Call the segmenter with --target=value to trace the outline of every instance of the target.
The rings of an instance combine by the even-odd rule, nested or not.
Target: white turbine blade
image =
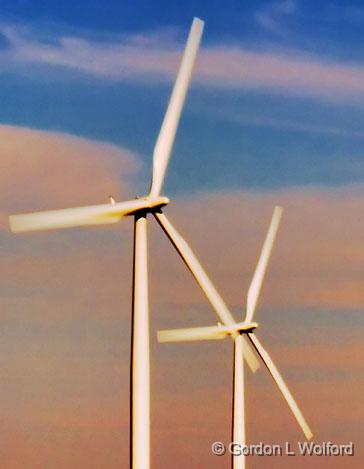
[[[148,208],[164,198],[157,198],[155,199],[139,199],[113,204],[107,204],[81,207],[24,214],[14,215],[9,217],[10,227],[13,232],[19,232],[39,230],[44,230],[73,227],[102,224],[116,223],[124,216],[132,213],[140,209]]]
[[[197,18],[194,18],[176,80],[162,125],[154,150],[153,157],[153,170],[150,196],[157,196],[160,194],[166,170],[174,141],[177,128],[193,70],[203,30],[204,22]]]
[[[176,230],[168,219],[165,214],[157,212],[153,214],[163,230],[166,234],[174,246],[184,262],[207,297],[217,314],[222,323],[226,325],[234,325],[236,322],[220,295],[217,291],[213,284],[194,253],[190,247],[180,234]]]
[[[173,245],[192,274],[220,319],[222,323],[228,326],[234,326],[236,322],[220,295],[217,291],[210,279],[192,250],[187,243],[177,231],[163,213],[152,212],[161,227]],[[243,341],[244,355],[250,368],[254,372],[259,368],[260,364],[251,348],[249,341],[243,336]],[[236,332],[233,337],[237,334]]]
[[[96,212],[95,207],[82,207],[50,211],[39,212],[27,214],[14,215],[9,217],[11,230],[14,232],[19,232],[54,229],[90,225],[113,223],[118,222],[122,215],[108,214],[105,213],[105,206],[100,206],[101,210]]]
[[[166,330],[158,331],[158,341],[162,343],[167,342],[178,342],[191,341],[208,340],[212,340],[223,339],[229,335],[228,331],[221,330],[221,326],[212,326],[210,327],[201,327],[178,329]]]
[[[232,334],[235,338],[237,332],[250,330],[258,326],[256,323],[249,324],[243,323],[238,323],[233,325],[225,326],[220,324],[216,326],[200,327],[168,330],[158,331],[158,340],[161,342],[170,342],[179,341],[198,340],[222,339]]]
[[[261,290],[262,284],[274,243],[281,218],[282,214],[282,208],[277,206],[276,206],[274,210],[270,225],[262,250],[251,284],[248,291],[247,300],[247,311],[245,321],[250,322],[252,321],[254,315]]]
[[[313,435],[306,421],[295,400],[290,392],[281,375],[272,360],[267,351],[263,347],[260,342],[254,334],[248,334],[248,337],[268,369],[270,373],[287,402],[287,403],[295,417],[303,432],[308,440],[312,438]]]

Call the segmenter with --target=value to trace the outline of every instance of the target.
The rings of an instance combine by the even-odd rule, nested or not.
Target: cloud
[[[222,88],[260,90],[267,90],[285,94],[309,96],[335,100],[364,95],[364,68],[362,63],[352,63],[336,61],[319,56],[305,54],[300,51],[253,51],[240,44],[216,44],[203,47],[199,56],[194,80],[200,84]],[[73,36],[60,36],[47,41],[32,36],[31,32],[14,27],[2,26],[1,31],[10,45],[0,55],[4,68],[10,64],[24,64],[68,70],[93,76],[100,79],[123,81],[136,79],[152,83],[170,82],[174,80],[183,45],[177,43],[169,32],[170,41],[164,41],[155,34],[117,37],[111,40],[99,42]],[[285,2],[288,15],[290,2]]]
[[[25,63],[45,64],[49,66],[62,67],[100,77],[117,80],[139,77],[144,80],[151,76],[155,79],[164,81],[169,80],[174,73],[179,59],[178,49],[175,43],[162,40],[166,37],[164,31],[159,38],[155,34],[147,35],[134,35],[107,42],[97,42],[70,36],[62,36],[54,39],[51,43],[32,38],[13,27],[3,27],[2,32],[9,42],[9,48],[4,53],[5,59],[9,59],[9,55],[14,61]],[[172,44],[166,47],[161,44]]]
[[[1,142],[0,153],[1,166],[0,183],[3,201],[2,206],[14,210],[33,210],[49,208],[61,208],[63,203],[66,206],[91,204],[105,202],[109,194],[113,194],[117,197],[122,196],[129,192],[135,172],[140,166],[140,159],[129,150],[108,143],[93,141],[65,134],[4,125],[0,125],[0,138]]]
[[[274,2],[269,4],[263,8],[258,11],[255,16],[256,20],[260,26],[267,30],[271,32],[277,33],[281,33],[281,23],[284,18],[291,16],[297,11],[297,2],[290,0],[284,0],[286,1]]]
[[[89,289],[92,282],[97,282],[100,275],[107,275],[107,268],[101,261],[104,253],[117,253],[128,260],[129,251],[120,251],[117,236],[113,237],[111,230],[91,230],[91,245],[85,244],[85,230],[67,230],[51,233],[31,233],[24,236],[15,236],[9,232],[8,216],[12,213],[32,212],[40,210],[106,203],[110,193],[118,200],[134,197],[135,181],[134,177],[141,165],[139,157],[127,149],[103,142],[89,140],[65,134],[19,127],[0,125],[0,159],[1,163],[0,182],[2,201],[0,216],[1,247],[3,255],[0,271],[1,283],[0,292],[1,302],[4,307],[3,320],[11,317],[12,302],[15,297],[23,304],[25,317],[39,299],[33,318],[42,316],[50,298],[67,309],[70,296],[78,297],[80,290]],[[98,303],[112,305],[114,296],[108,296],[108,283],[106,289],[97,295]],[[95,249],[95,261],[99,266],[96,270],[89,250],[92,245]],[[52,318],[57,317],[58,306],[54,305],[51,314]],[[114,254],[116,274],[118,264]],[[105,273],[101,274],[102,266],[106,268]],[[77,278],[81,281],[77,286]],[[125,238],[126,246],[128,233]],[[120,280],[123,285],[127,282]],[[68,292],[65,296],[65,287]]]
[[[198,80],[211,84],[234,88],[278,91],[284,93],[335,99],[364,94],[363,80],[364,76],[364,69],[361,64],[355,65],[342,64],[312,56],[305,56],[299,53],[295,54],[289,54],[269,52],[252,52],[238,46],[234,47],[218,47],[205,50],[200,60]]]
[[[1,427],[4,438],[0,445],[0,458],[9,469],[27,466],[64,468],[83,467],[112,469],[125,465],[128,457],[130,324],[132,233],[130,219],[121,226],[90,228],[60,232],[25,234],[17,237],[1,230],[2,261],[0,265],[1,363],[3,384],[0,389],[0,399],[4,406]],[[224,298],[236,314],[242,312],[248,287],[274,204],[281,204],[285,210],[257,313],[257,320],[262,323],[260,334],[288,383],[320,441],[355,441],[360,436],[363,356],[361,312],[364,306],[362,291],[364,257],[362,216],[364,205],[364,186],[350,186],[340,189],[324,189],[317,187],[260,192],[246,191],[204,193],[172,201],[166,213],[194,249]],[[230,342],[156,345],[155,331],[160,328],[216,323],[216,318],[184,266],[164,236],[150,219],[150,252],[152,345],[153,459],[158,467],[217,467],[222,463],[210,455],[210,443],[217,439],[230,440],[232,348]],[[138,157],[124,149],[61,134],[2,126],[0,191],[5,197],[2,210],[47,208],[83,203],[97,203],[111,188],[122,196],[133,188],[133,175],[138,166]],[[260,372],[253,377],[247,374],[249,409],[256,409],[248,416],[250,441],[297,440],[300,436],[288,409],[266,373]],[[340,467],[341,462],[320,458],[312,463],[313,467]],[[280,467],[291,467],[293,461],[282,458]],[[297,459],[303,468],[308,461]]]
[[[338,126],[334,126],[318,124],[303,123],[290,119],[291,120],[283,118],[281,119],[270,117],[265,115],[254,116],[251,110],[248,112],[241,108],[237,111],[219,109],[214,111],[214,118],[226,122],[231,122],[232,124],[246,127],[269,128],[267,129],[290,131],[308,134],[320,134],[337,137],[352,137],[361,139],[364,138],[364,131],[358,130],[352,127],[341,128]],[[347,170],[352,163],[345,158],[343,170]],[[353,174],[358,174],[359,167],[354,162]],[[202,111],[202,108],[197,108]]]

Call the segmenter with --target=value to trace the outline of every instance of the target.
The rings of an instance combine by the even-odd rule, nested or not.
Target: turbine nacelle
[[[259,323],[253,322],[243,321],[243,322],[235,324],[234,326],[230,326],[228,327],[230,335],[234,335],[235,331],[236,332],[240,334],[253,332],[259,325],[257,324]]]
[[[135,215],[138,211],[142,211],[153,212],[169,204],[171,200],[167,197],[161,196],[156,196],[156,197],[148,195],[149,196],[144,196],[142,197],[138,196],[134,199],[140,202],[141,202],[141,207],[134,210],[127,214],[128,215]]]

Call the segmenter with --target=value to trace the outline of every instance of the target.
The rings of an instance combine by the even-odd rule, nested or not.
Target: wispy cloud
[[[232,111],[228,112],[220,109],[214,112],[214,118],[225,122],[229,122],[244,127],[253,127],[296,132],[307,134],[316,134],[340,137],[346,137],[362,139],[364,138],[364,132],[353,128],[334,126],[323,125],[298,122],[293,119],[289,120],[286,118],[276,118],[265,116],[255,116],[250,113]],[[345,166],[347,169],[351,165],[351,161],[345,160]],[[352,168],[356,174],[359,168],[356,166]],[[198,108],[199,112],[203,112],[203,109]],[[364,167],[360,170],[363,171]]]
[[[9,42],[8,50],[4,52],[5,59],[12,58],[15,62],[26,63],[43,64],[61,67],[105,78],[117,80],[138,77],[144,79],[151,76],[158,81],[169,80],[178,63],[177,47],[174,41],[163,41],[167,35],[164,31],[160,37],[153,34],[145,35],[141,34],[118,38],[113,41],[101,42],[90,41],[79,37],[62,36],[46,42],[33,38],[29,31],[21,31],[16,28],[7,26],[0,29]]]
[[[314,96],[319,97],[337,99],[341,97],[364,95],[364,67],[360,65],[341,64],[316,57],[297,54],[288,54],[268,52],[251,52],[239,47],[231,47],[229,48],[213,48],[204,51],[200,61],[199,74],[199,79],[214,85],[237,88],[274,90],[283,93]]]
[[[249,50],[240,45],[215,44],[203,47],[198,59],[195,81],[208,86],[236,89],[268,90],[285,94],[311,96],[336,100],[351,97],[364,97],[364,65],[360,63],[351,63],[329,60],[324,57],[303,54],[302,52],[256,51]],[[36,39],[28,32],[21,31],[14,27],[4,27],[0,28],[8,41],[8,47],[0,55],[3,65],[7,63],[42,65],[52,68],[60,67],[75,72],[82,73],[103,79],[121,81],[134,79],[157,83],[173,81],[179,62],[183,46],[172,39],[168,41],[158,40],[158,35],[142,35],[116,38],[112,41],[93,41],[77,37],[63,36],[47,41]],[[291,7],[289,2],[286,7],[288,12]]]
[[[297,2],[292,0],[285,0],[283,1],[275,2],[267,5],[261,9],[257,11],[255,16],[257,23],[265,29],[275,33],[281,33],[282,29],[281,21],[292,15],[297,11]]]

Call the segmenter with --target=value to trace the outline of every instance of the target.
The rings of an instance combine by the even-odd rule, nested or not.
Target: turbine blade
[[[161,227],[177,251],[197,282],[220,319],[222,323],[228,326],[235,325],[236,322],[226,305],[197,258],[191,248],[173,226],[163,213],[152,212]],[[243,341],[244,355],[252,371],[255,372],[259,367],[259,363],[248,341],[245,338]],[[232,336],[235,337],[237,333]]]
[[[261,290],[268,263],[270,258],[277,232],[282,214],[282,208],[277,206],[276,206],[274,210],[270,225],[266,237],[254,275],[248,291],[247,300],[247,311],[245,321],[250,322],[252,321],[254,315]]]
[[[220,326],[212,326],[210,327],[200,327],[179,329],[165,330],[158,331],[158,341],[162,343],[167,342],[178,342],[191,341],[208,340],[212,340],[223,339],[229,335],[229,332],[222,330]]]
[[[290,392],[281,375],[272,360],[268,353],[261,344],[255,334],[249,333],[248,336],[251,342],[267,368],[287,402],[287,403],[290,408],[303,432],[309,441],[313,435],[306,421],[295,400]]]
[[[38,212],[26,214],[13,215],[9,217],[10,227],[13,232],[20,232],[74,227],[103,224],[116,223],[124,216],[132,213],[140,209],[147,208],[154,203],[152,199],[138,199],[114,204],[107,204],[72,208],[66,209]]]
[[[161,227],[179,254],[210,302],[222,323],[226,325],[234,325],[236,322],[220,295],[216,289],[191,248],[170,222],[166,215],[162,213],[155,212],[153,214]]]
[[[121,215],[106,213],[106,206],[99,206],[100,210],[95,210],[95,207],[82,207],[50,211],[38,212],[27,214],[14,215],[9,217],[11,231],[16,232],[14,233],[39,230],[46,230],[91,225],[113,223],[117,222],[121,217]]]
[[[168,106],[153,153],[153,170],[150,194],[152,196],[157,196],[160,194],[164,179],[166,170],[174,141],[177,128],[185,99],[192,74],[203,30],[204,22],[197,18],[194,18],[184,52],[175,83]]]

